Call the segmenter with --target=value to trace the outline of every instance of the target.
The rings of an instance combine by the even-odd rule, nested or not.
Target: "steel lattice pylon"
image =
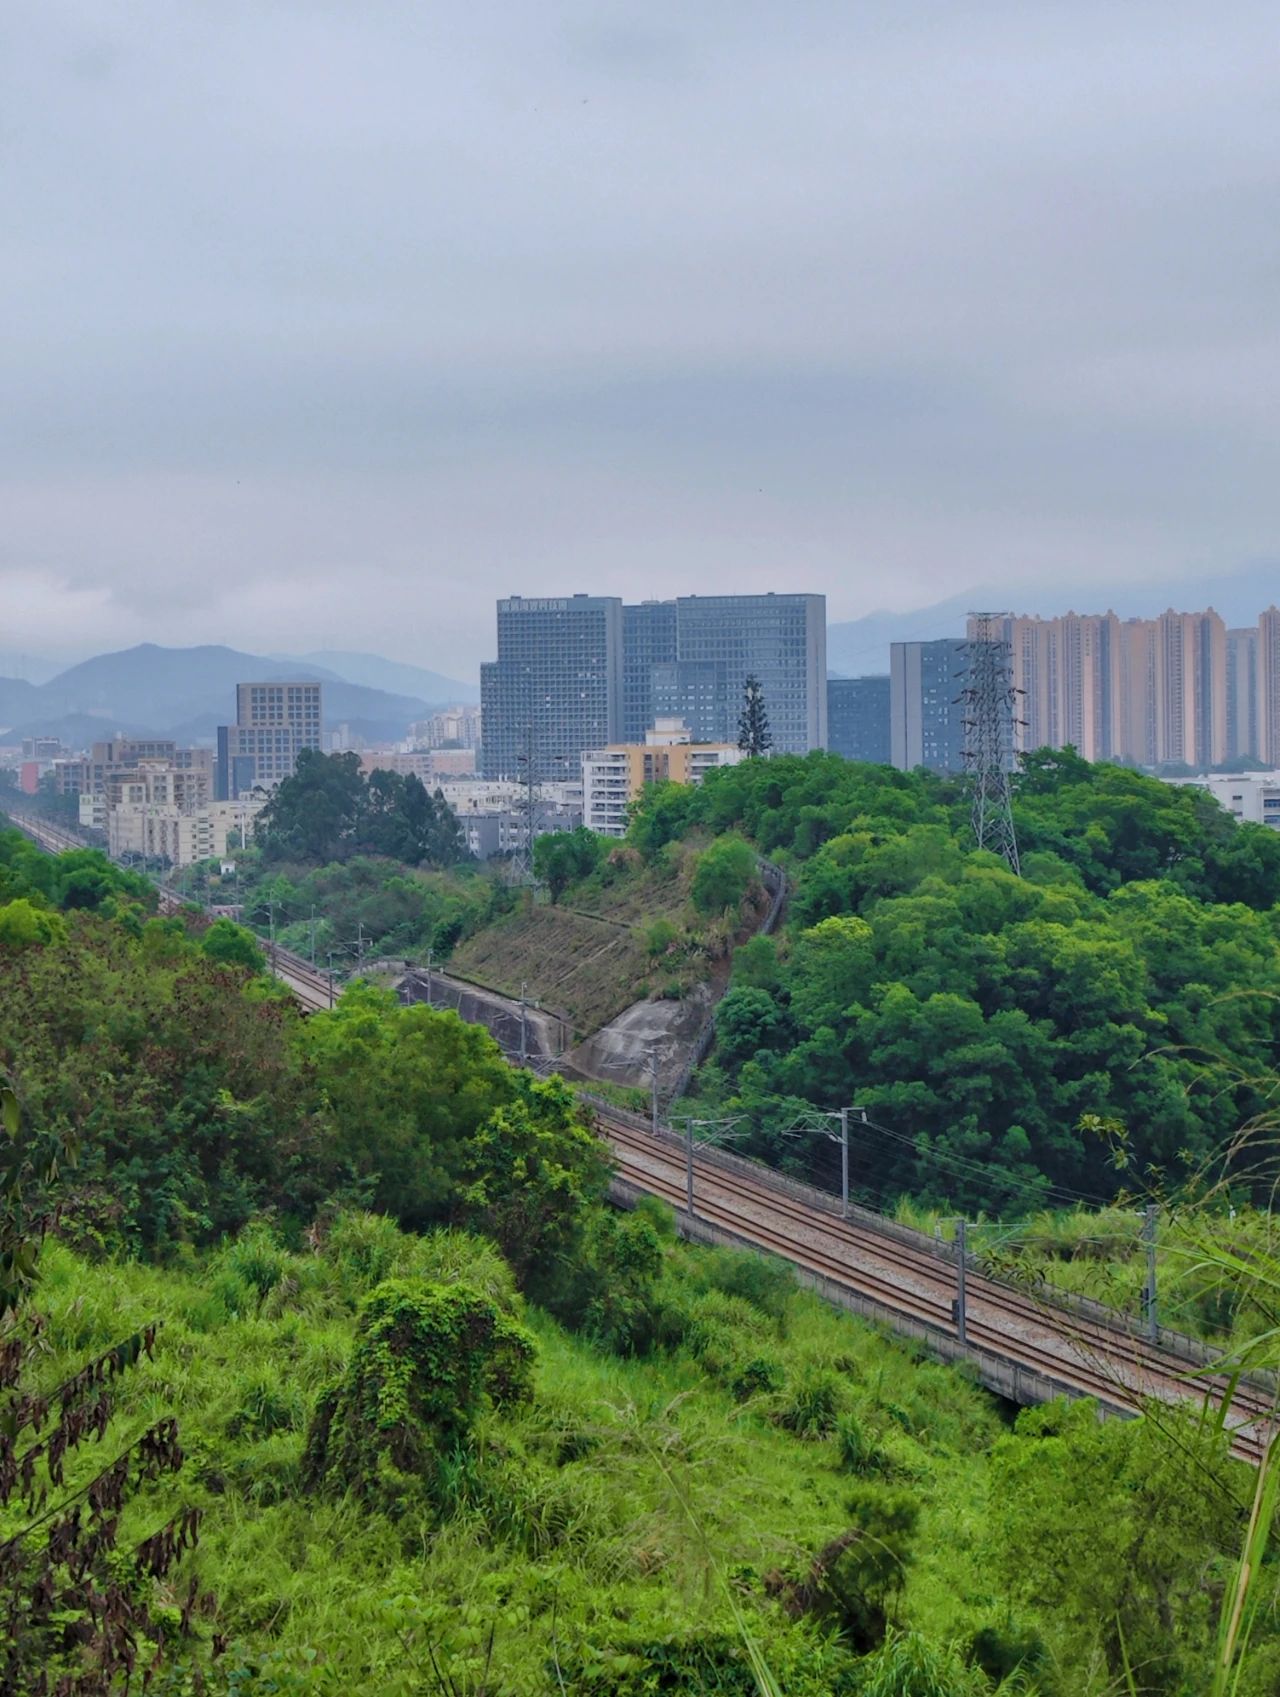
[[[1002,614],[974,612],[970,616],[970,636],[965,646],[966,658],[965,685],[960,698],[964,705],[965,765],[970,789],[972,826],[977,846],[1000,855],[1015,874],[1021,874],[1011,801],[1010,771],[1013,759],[1014,708],[1019,692],[1013,687],[1008,647],[999,628]]]

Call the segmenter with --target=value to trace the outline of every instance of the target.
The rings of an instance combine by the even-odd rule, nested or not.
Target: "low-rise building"
[[[127,800],[106,810],[108,852],[115,858],[137,857],[162,860],[177,868],[227,854],[234,833],[242,844],[254,835],[257,816],[269,798],[264,791],[230,801],[206,801],[203,805],[187,809],[168,803]]]
[[[692,743],[688,726],[677,718],[658,718],[643,744],[616,744],[582,753],[583,823],[598,834],[620,837],[626,833],[630,806],[648,785],[665,781],[697,785],[712,768],[735,764],[744,757],[738,746],[727,743]]]
[[[1280,830],[1280,771],[1234,774],[1208,774],[1172,781],[1200,788],[1215,796],[1219,803],[1239,821],[1264,824]]]
[[[410,736],[422,746],[430,750],[473,751],[479,749],[481,733],[481,712],[479,704],[450,707],[410,726]]]

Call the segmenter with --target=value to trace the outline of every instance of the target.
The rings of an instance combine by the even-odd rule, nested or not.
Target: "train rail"
[[[1122,1327],[1063,1310],[1049,1301],[967,1271],[966,1348],[956,1348],[952,1303],[957,1290],[954,1263],[923,1247],[917,1248],[793,1193],[765,1169],[745,1172],[746,1162],[723,1163],[710,1154],[695,1152],[695,1217],[705,1228],[785,1257],[836,1297],[845,1292],[854,1306],[882,1317],[889,1325],[905,1321],[915,1336],[942,1346],[949,1357],[964,1354],[1009,1370],[988,1375],[996,1389],[1030,1375],[1051,1392],[1093,1397],[1113,1412],[1132,1415],[1151,1403],[1221,1402],[1230,1391],[1230,1376],[1211,1365],[1199,1366],[1134,1336]],[[641,1127],[603,1106],[596,1111],[615,1153],[619,1177],[633,1189],[662,1197],[687,1221],[686,1154],[680,1139]],[[1275,1399],[1267,1387],[1237,1384],[1226,1417],[1236,1455],[1259,1461],[1276,1425]]]
[[[832,1298],[914,1336],[943,1358],[972,1360],[990,1387],[1029,1400],[1056,1393],[1092,1397],[1113,1413],[1132,1414],[1155,1405],[1230,1404],[1225,1415],[1234,1454],[1257,1464],[1277,1429],[1277,1401],[1272,1387],[1256,1380],[1235,1382],[1209,1350],[1188,1343],[1197,1360],[1133,1334],[1119,1316],[1073,1309],[971,1270],[966,1273],[966,1338],[958,1340],[952,1304],[957,1291],[954,1255],[862,1211],[845,1220],[833,1200],[723,1152],[694,1151],[695,1216],[687,1213],[685,1145],[671,1131],[654,1130],[603,1103],[596,1103],[597,1124],[610,1144],[621,1184],[632,1194],[652,1194],[672,1204],[688,1233],[747,1245],[782,1256]],[[268,945],[270,966],[307,1012],[332,1007],[336,991],[329,976],[286,948]],[[79,838],[39,820],[23,817],[13,821],[51,853],[84,846]],[[164,912],[182,906],[182,898],[161,886],[160,899]]]

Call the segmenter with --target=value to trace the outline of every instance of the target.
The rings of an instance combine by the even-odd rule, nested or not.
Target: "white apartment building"
[[[208,858],[227,855],[231,833],[238,833],[242,844],[253,836],[257,817],[269,798],[261,792],[231,801],[207,802],[202,806],[187,810],[168,803],[128,800],[107,809],[106,817],[109,854],[117,859],[132,856],[167,860],[173,867],[183,867]]]
[[[1215,796],[1219,803],[1239,821],[1264,824],[1280,831],[1280,771],[1236,774],[1209,774],[1175,781],[1203,789]]]

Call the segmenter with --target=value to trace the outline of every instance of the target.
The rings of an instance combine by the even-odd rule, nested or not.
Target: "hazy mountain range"
[[[443,705],[476,699],[476,687],[373,656],[335,654],[294,658],[258,656],[219,646],[174,649],[145,644],[125,651],[97,656],[64,670],[40,685],[0,676],[0,725],[11,740],[35,734],[59,735],[71,747],[120,733],[166,736],[187,742],[213,739],[217,725],[233,720],[237,682],[318,679],[324,684],[324,713],[327,726],[345,723],[367,739],[402,737],[409,722]]]

